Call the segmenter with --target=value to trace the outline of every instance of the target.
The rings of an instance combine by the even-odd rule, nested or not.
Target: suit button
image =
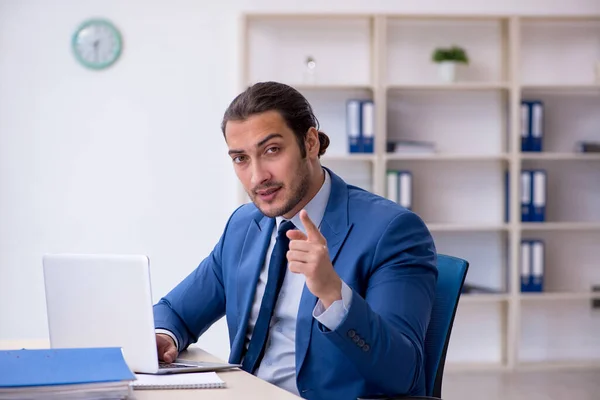
[[[347,333],[347,335],[351,338],[355,337],[356,333],[355,331],[351,329],[351,331],[350,329]]]
[[[363,351],[367,352],[368,351],[370,350],[370,346],[368,344],[364,344],[366,345],[362,346]]]
[[[365,341],[361,339],[362,340],[359,340],[357,344],[358,344],[359,347],[363,347],[365,345]]]
[[[359,335],[355,335],[352,339],[352,340],[354,343],[358,343],[359,341],[360,340],[361,340]]]

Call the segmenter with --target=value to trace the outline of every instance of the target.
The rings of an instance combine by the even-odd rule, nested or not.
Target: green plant
[[[467,53],[463,48],[457,46],[453,46],[449,48],[436,48],[432,54],[432,61],[439,63],[445,61],[450,61],[467,64],[469,63],[469,59]]]

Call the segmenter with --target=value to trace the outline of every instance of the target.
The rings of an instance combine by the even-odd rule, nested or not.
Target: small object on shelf
[[[592,309],[600,309],[600,298],[593,298],[591,301],[591,305]],[[592,292],[600,292],[600,285],[592,285]]]
[[[479,285],[466,283],[463,285],[462,292],[464,294],[503,294],[503,292],[499,290],[490,287]]]
[[[304,83],[307,84],[312,85],[316,84],[316,60],[311,56],[307,56],[305,62],[304,79]]]
[[[600,153],[600,142],[582,141],[580,141],[576,143],[576,152],[585,153]]]
[[[431,154],[435,153],[435,144],[432,142],[419,141],[407,140],[401,140],[393,141],[387,141],[387,145],[386,149],[387,153],[408,154]]]
[[[449,48],[436,48],[432,55],[432,61],[439,64],[438,73],[439,77],[443,82],[450,83],[455,82],[457,78],[456,70],[458,64],[469,65],[469,59],[466,51],[461,47],[457,46],[453,46]]]

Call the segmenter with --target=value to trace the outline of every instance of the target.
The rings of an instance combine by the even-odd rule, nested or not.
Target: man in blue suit
[[[437,275],[435,246],[428,229],[417,215],[393,202],[346,183],[331,170],[320,165],[320,157],[329,145],[329,138],[321,131],[308,101],[294,88],[275,82],[256,83],[236,97],[225,112],[222,128],[236,174],[253,202],[238,208],[230,217],[218,243],[197,268],[154,306],[157,345],[161,361],[171,362],[217,320],[226,315],[231,348],[229,362],[242,364],[244,370],[307,399],[348,400],[367,395],[425,395],[424,339],[431,312]]]

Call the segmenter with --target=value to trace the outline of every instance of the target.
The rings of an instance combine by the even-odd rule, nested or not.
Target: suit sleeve
[[[185,278],[153,307],[155,328],[168,330],[177,338],[178,348],[180,352],[184,350],[191,344],[196,342],[201,334],[205,332],[210,326],[225,314],[225,292],[223,283],[222,262],[222,254],[230,219],[220,239],[210,254],[200,263],[196,269]]]
[[[321,330],[351,361],[366,379],[379,387],[384,394],[410,394],[424,374],[424,340],[432,309],[437,272],[437,257],[432,237],[422,220],[411,211],[397,216],[390,224],[376,246],[371,272],[364,298],[354,291],[348,313],[345,318],[335,330],[331,331],[320,325]]]

